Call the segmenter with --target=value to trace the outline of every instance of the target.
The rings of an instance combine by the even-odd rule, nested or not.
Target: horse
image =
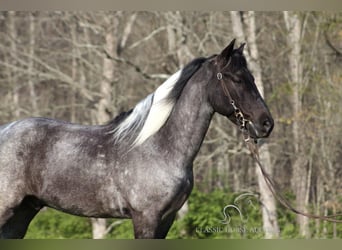
[[[188,198],[193,188],[193,162],[201,146],[214,113],[218,113],[226,117],[251,138],[255,140],[268,137],[273,129],[274,121],[268,108],[258,90],[243,54],[244,44],[234,49],[235,38],[219,54],[195,59],[174,74],[149,95],[128,112],[124,112],[105,124],[91,126],[76,124],[42,117],[26,118],[0,126],[0,238],[23,238],[32,219],[44,207],[50,207],[73,215],[100,218],[132,218],[135,238],[165,238],[175,218],[177,212]]]

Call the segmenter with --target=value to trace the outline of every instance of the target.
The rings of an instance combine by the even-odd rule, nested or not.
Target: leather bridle
[[[234,100],[231,96],[226,86],[222,80],[223,76],[222,77],[222,73],[218,72],[220,73],[217,73],[217,78],[219,81],[223,90],[224,94],[229,100],[234,110],[234,114],[236,119],[239,124],[239,128],[244,132],[245,136],[245,141],[249,141],[250,139],[249,133],[247,128],[247,124],[251,121],[244,117],[244,115],[241,111],[236,105]]]

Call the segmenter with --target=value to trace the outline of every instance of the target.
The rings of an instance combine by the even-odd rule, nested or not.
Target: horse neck
[[[207,131],[214,112],[211,106],[209,105],[207,95],[207,83],[201,79],[200,83],[190,79],[184,88],[181,95],[177,101],[166,124],[161,128],[156,137],[159,150],[166,152],[173,157],[173,160],[179,161],[183,165],[190,166],[199,150]]]

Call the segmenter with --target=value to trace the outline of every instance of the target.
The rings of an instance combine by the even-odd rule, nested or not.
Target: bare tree
[[[287,36],[287,43],[290,51],[289,54],[289,62],[290,80],[292,83],[293,94],[292,95],[292,100],[293,114],[294,114],[292,127],[293,129],[294,158],[292,177],[292,186],[296,196],[296,204],[301,211],[308,212],[310,180],[311,176],[309,176],[308,161],[304,151],[302,142],[304,141],[302,135],[300,124],[300,120],[302,113],[302,99],[303,73],[303,69],[301,53],[302,23],[300,15],[295,12],[284,11],[283,13],[286,27],[288,33]],[[299,225],[300,234],[305,237],[310,237],[309,221],[307,217],[298,215],[297,218]]]
[[[34,13],[30,13],[29,16],[29,33],[30,37],[29,44],[29,56],[30,58],[34,58],[35,48],[35,32],[36,22],[35,18]],[[38,110],[37,95],[36,93],[34,79],[32,75],[31,74],[28,80],[28,81],[30,96],[31,101],[32,105],[32,115],[37,116],[38,114]],[[28,69],[29,71],[33,71],[34,63],[35,62],[31,59],[29,62]]]
[[[256,36],[255,13],[252,11],[245,13],[235,11],[231,11],[232,24],[234,33],[239,40],[248,42],[248,51],[244,51],[249,60],[249,66],[255,78],[255,82],[262,96],[264,96],[264,89],[262,77],[262,70],[260,64],[259,54],[257,44]],[[261,199],[263,205],[262,208],[263,228],[265,233],[265,238],[272,238],[279,237],[279,227],[277,222],[276,205],[275,200],[272,193],[269,189],[260,170],[256,164],[256,171]],[[260,149],[260,158],[264,165],[267,172],[272,176],[273,171],[271,163],[270,154],[268,144],[264,144]],[[246,28],[246,33],[244,30],[244,25]]]
[[[12,56],[7,60],[9,60],[8,64],[16,65],[15,59],[17,56],[17,42],[18,37],[17,36],[16,17],[16,13],[15,11],[12,11],[8,12],[8,31],[10,43],[10,48]],[[13,101],[13,113],[15,118],[19,118],[21,113],[19,91],[19,84],[17,81],[18,79],[17,74],[19,73],[14,70],[10,70],[10,78],[9,80],[13,87],[12,93]]]

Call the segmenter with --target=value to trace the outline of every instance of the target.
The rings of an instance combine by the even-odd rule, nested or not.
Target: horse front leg
[[[173,223],[176,216],[177,212],[173,212],[169,214],[164,218],[162,220],[158,227],[157,232],[157,238],[161,239],[166,238],[167,234],[168,234],[169,230]]]
[[[158,215],[153,213],[135,212],[132,217],[134,229],[134,234],[136,239],[153,239],[157,238],[157,231],[159,226],[161,222],[161,217]]]
[[[177,212],[173,212],[162,219],[158,213],[135,213],[132,217],[133,221],[135,238],[138,239],[163,239],[166,237],[169,230],[173,222]]]

